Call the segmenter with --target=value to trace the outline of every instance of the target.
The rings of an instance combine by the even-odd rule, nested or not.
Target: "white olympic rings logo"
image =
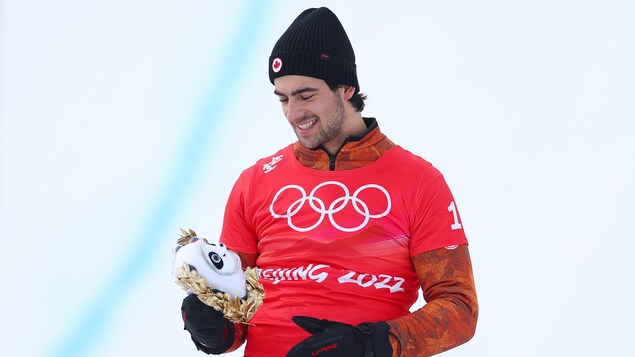
[[[275,218],[286,218],[288,223],[289,227],[299,232],[306,232],[315,228],[328,216],[329,220],[334,227],[344,232],[355,232],[365,227],[371,218],[376,219],[386,216],[391,211],[391,200],[388,191],[383,187],[376,184],[367,184],[360,187],[351,196],[348,188],[342,183],[335,181],[327,181],[318,185],[307,195],[305,189],[298,185],[288,185],[281,188],[275,195],[270,206],[270,213]],[[385,195],[387,203],[385,210],[378,214],[371,214],[367,203],[360,199],[358,196],[364,189],[376,189],[381,191]],[[352,206],[356,212],[363,216],[364,220],[357,227],[343,227],[336,222],[333,215],[341,211],[347,206],[349,201],[352,202]],[[308,227],[298,227],[293,223],[292,219],[303,207],[306,201],[315,212],[321,214],[316,223]],[[279,214],[275,212],[274,205],[282,193],[290,189],[296,189],[301,193],[302,197],[291,203],[284,214]],[[343,189],[344,195],[334,200],[327,209],[325,203],[319,198],[315,196],[317,190],[328,185],[333,185],[338,186]]]

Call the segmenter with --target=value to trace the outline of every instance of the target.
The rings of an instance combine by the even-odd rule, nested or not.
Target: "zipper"
[[[347,143],[360,140],[364,137],[377,126],[375,118],[363,118],[365,123],[367,127],[366,131],[360,136],[350,136],[346,138],[338,150],[334,155],[330,155],[326,149],[322,146],[319,147],[326,152],[329,157],[329,171],[335,171],[335,166],[337,158],[340,152]]]
[[[323,149],[327,154],[329,157],[329,171],[335,171],[335,166],[337,158],[337,157],[343,148],[350,140],[347,138],[342,144],[341,146],[335,154],[333,155],[328,154],[328,151],[324,150],[326,149]]]

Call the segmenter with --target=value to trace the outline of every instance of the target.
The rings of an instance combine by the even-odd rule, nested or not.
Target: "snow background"
[[[377,117],[384,132],[396,142],[430,161],[443,172],[455,196],[470,243],[481,310],[476,336],[471,342],[444,354],[448,356],[622,356],[635,354],[633,343],[633,237],[632,231],[635,172],[635,46],[635,5],[629,1],[320,1],[154,1],[4,0],[0,4],[0,356],[135,356],[158,355],[200,356],[183,330],[179,310],[183,295],[170,275],[171,249],[183,226],[213,240],[219,232],[225,200],[239,171],[294,140],[267,78],[267,60],[274,42],[304,8],[328,5],[342,21],[355,48],[362,91],[369,95],[364,115]]]

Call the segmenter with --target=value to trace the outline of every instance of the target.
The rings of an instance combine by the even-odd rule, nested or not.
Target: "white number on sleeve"
[[[461,223],[459,221],[457,210],[454,201],[452,201],[448,208],[448,211],[453,213],[454,222],[451,226],[451,229],[454,230],[461,229],[462,227]]]

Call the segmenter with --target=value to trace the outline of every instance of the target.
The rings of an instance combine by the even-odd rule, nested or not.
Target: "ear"
[[[342,88],[343,89],[343,93],[342,98],[349,101],[356,92],[356,88],[353,86],[344,86],[340,88]]]

